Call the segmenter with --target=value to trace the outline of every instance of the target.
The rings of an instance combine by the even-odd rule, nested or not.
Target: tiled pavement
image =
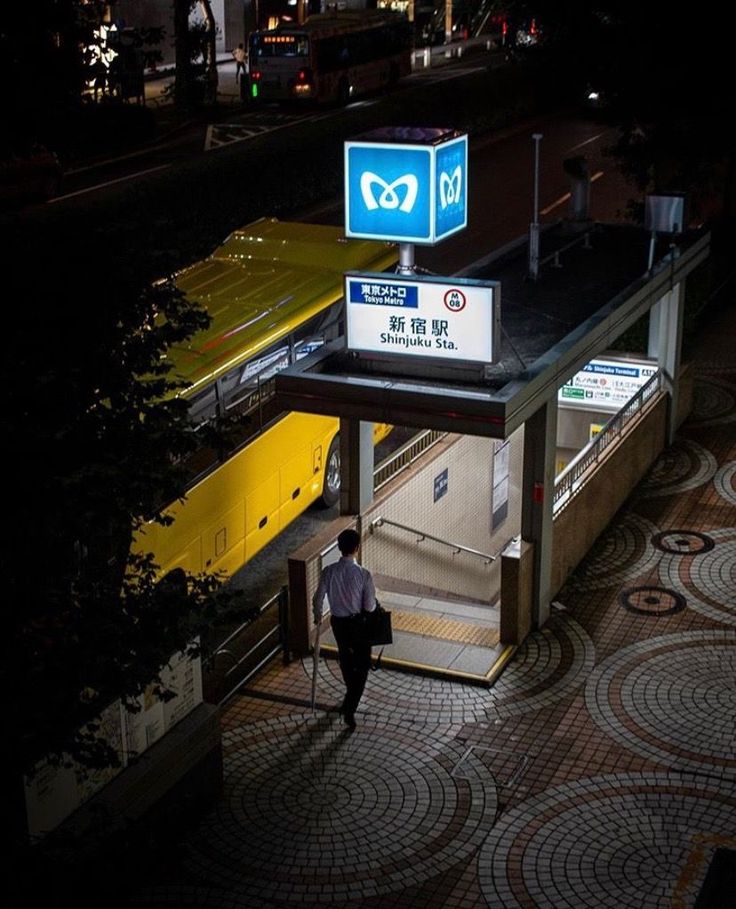
[[[224,714],[225,788],[223,799],[186,841],[181,864],[137,896],[137,906],[260,907],[326,904],[339,907],[489,907],[693,907],[716,848],[736,849],[736,581],[736,311],[733,306],[720,323],[714,314],[696,352],[697,388],[693,415],[563,590],[546,628],[530,637],[491,689],[382,670],[371,674],[353,734],[327,708],[341,699],[342,687],[333,660],[321,664],[318,711],[309,710],[310,661],[274,665],[228,705]]]

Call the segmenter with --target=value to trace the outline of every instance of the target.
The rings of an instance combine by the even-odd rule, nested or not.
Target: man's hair
[[[337,544],[342,555],[350,555],[358,550],[361,540],[359,533],[353,529],[345,529],[337,536]]]

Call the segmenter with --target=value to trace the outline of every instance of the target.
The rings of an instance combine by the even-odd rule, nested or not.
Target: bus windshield
[[[252,50],[257,58],[268,57],[282,57],[309,56],[309,41],[306,34],[257,34],[252,37]]]

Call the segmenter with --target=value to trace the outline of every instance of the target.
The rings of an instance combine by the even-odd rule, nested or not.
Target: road
[[[232,75],[228,66],[221,66],[218,71],[224,90],[220,96],[224,119],[209,124],[192,119],[163,135],[151,145],[124,154],[79,163],[65,173],[62,192],[47,205],[102,192],[107,188],[157,172],[175,168],[179,162],[210,153],[235,143],[243,143],[267,133],[297,129],[306,122],[325,121],[326,128],[345,111],[380,104],[381,96],[359,99],[343,108],[318,110],[272,105],[253,107],[242,104],[236,93],[228,91]],[[398,96],[419,84],[429,86],[438,82],[462,78],[472,72],[505,65],[502,55],[497,52],[486,52],[484,46],[460,57],[445,58],[443,48],[433,48],[433,66],[426,68],[420,66],[393,90]]]

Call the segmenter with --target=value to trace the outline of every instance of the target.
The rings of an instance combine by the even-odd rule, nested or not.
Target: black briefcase
[[[363,612],[363,634],[364,640],[372,646],[391,644],[393,642],[391,618],[391,611],[385,609],[376,601],[376,608],[371,612]]]

